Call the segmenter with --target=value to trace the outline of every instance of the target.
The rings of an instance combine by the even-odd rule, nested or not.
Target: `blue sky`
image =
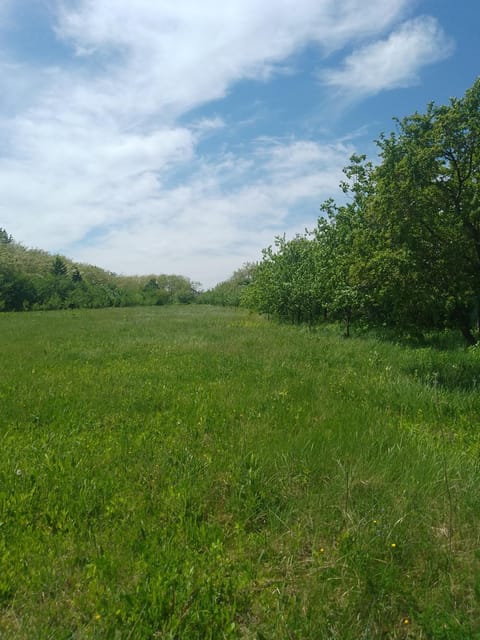
[[[446,103],[450,96],[462,96],[480,72],[480,7],[475,0],[295,0],[87,0],[0,0],[0,225],[22,243],[125,274],[178,273],[210,286],[224,279],[245,262],[257,260],[276,235],[296,233],[315,226],[321,202],[329,197],[340,198],[338,184],[351,153],[365,153],[374,160],[376,137],[395,128],[392,118],[424,110],[428,102]]]

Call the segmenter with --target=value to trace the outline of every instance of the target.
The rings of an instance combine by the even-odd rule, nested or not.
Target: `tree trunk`
[[[351,318],[351,314],[350,310],[347,310],[346,312],[345,323],[346,321],[345,333],[345,337],[350,337],[350,328]]]
[[[472,332],[469,326],[465,325],[461,325],[460,328],[462,334],[466,341],[468,345],[469,346],[473,346],[477,344],[477,340],[472,333]]]

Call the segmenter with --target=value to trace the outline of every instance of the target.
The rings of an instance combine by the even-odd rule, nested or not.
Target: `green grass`
[[[0,639],[144,639],[151,638],[340,639],[401,638],[455,640],[480,638],[480,353],[474,350],[409,348],[366,337],[343,340],[334,327],[311,331],[272,323],[243,311],[192,306],[0,315]]]

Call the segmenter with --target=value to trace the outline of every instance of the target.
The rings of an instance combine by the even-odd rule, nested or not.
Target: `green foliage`
[[[235,271],[228,280],[221,282],[211,289],[201,293],[196,300],[199,304],[207,304],[224,306],[237,307],[241,305],[247,293],[248,287],[254,278],[256,271],[256,265],[251,263],[247,263],[242,267]]]
[[[151,278],[142,288],[143,298],[147,304],[154,305],[160,305],[164,304],[168,301],[169,295],[168,291],[164,288],[161,288],[157,279],[155,278]]]
[[[0,227],[0,244],[9,244],[13,242],[13,239],[11,235],[7,233],[7,232],[4,228]]]
[[[441,349],[402,347],[370,337],[339,340],[336,330],[327,325],[314,331],[271,323],[245,310],[192,305],[1,314],[0,411],[0,638],[7,640],[39,638],[256,638],[354,640],[361,638],[476,638],[480,632],[478,605],[480,486],[478,429],[480,362],[478,350],[442,344]]]
[[[74,266],[72,269],[71,273],[71,277],[72,281],[77,283],[82,281],[83,279],[78,267]]]
[[[38,310],[42,309],[93,308],[116,306],[157,305],[172,303],[192,303],[197,297],[197,285],[183,276],[169,275],[136,277],[118,276],[92,265],[76,264],[62,256],[53,256],[43,251],[28,249],[15,242],[4,230],[0,230],[0,311]]]
[[[398,122],[398,131],[387,136],[383,135],[378,142],[380,161],[375,167],[362,156],[352,156],[350,165],[345,169],[346,179],[341,185],[349,201],[338,207],[331,199],[322,205],[322,214],[313,237],[298,237],[288,242],[284,239],[277,240],[276,251],[267,249],[257,270],[253,290],[247,301],[254,309],[294,322],[316,322],[324,316],[345,321],[347,335],[352,319],[371,326],[394,328],[401,332],[416,333],[449,327],[459,329],[469,345],[476,344],[480,322],[480,122],[480,78],[461,99],[453,99],[445,106],[429,105],[425,114],[414,114]]]
[[[320,283],[317,277],[318,269],[318,255],[315,244],[306,237],[298,236],[292,240],[287,242],[284,237],[280,237],[275,240],[275,248],[270,247],[263,252],[263,260],[256,267],[252,283],[246,293],[244,301],[246,305],[255,308],[261,312],[270,314],[282,320],[286,320],[295,323],[313,323],[324,308],[324,300]]]
[[[174,275],[147,275],[145,276],[118,276],[116,280],[122,292],[122,306],[132,306],[140,304],[153,305],[159,305],[176,303],[187,304],[196,301],[198,285],[186,277]]]
[[[31,280],[10,267],[0,264],[0,310],[8,310],[21,311],[29,308],[36,302],[36,290]]]
[[[64,259],[60,256],[55,256],[54,260],[53,260],[51,268],[51,272],[54,276],[61,277],[66,276],[68,270],[67,265]]]
[[[398,122],[399,133],[380,138],[379,144],[382,161],[376,172],[376,190],[370,217],[383,230],[379,239],[386,251],[395,254],[398,250],[408,253],[410,286],[409,297],[415,296],[416,306],[406,305],[405,319],[422,327],[448,325],[460,328],[470,343],[476,342],[472,334],[474,315],[480,299],[480,214],[478,190],[480,175],[480,78],[462,99],[452,99],[449,105],[437,106],[430,104],[425,114],[415,114]],[[398,279],[379,278],[382,287],[392,290],[399,285]]]

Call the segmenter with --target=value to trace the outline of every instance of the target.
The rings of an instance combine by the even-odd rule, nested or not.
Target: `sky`
[[[262,250],[284,233],[288,238],[315,227],[321,203],[329,197],[339,200],[342,169],[354,152],[376,159],[375,139],[395,129],[393,118],[424,111],[428,102],[447,103],[451,96],[461,97],[480,73],[480,3],[476,0],[131,0],[0,0],[0,223],[18,242],[123,274],[181,274],[207,288],[227,278],[244,263],[260,260]]]

